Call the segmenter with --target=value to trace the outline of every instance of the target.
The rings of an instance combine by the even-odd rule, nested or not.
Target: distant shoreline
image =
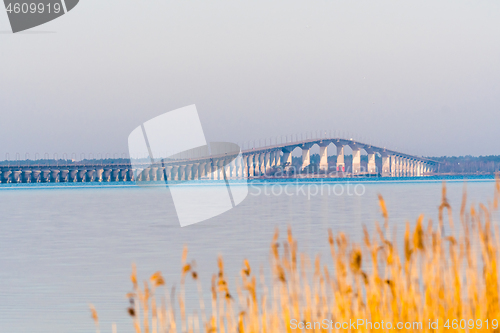
[[[423,177],[368,177],[322,178],[254,178],[247,181],[241,180],[231,180],[232,185],[243,185],[247,183],[255,185],[264,185],[276,183],[296,183],[298,184],[317,183],[414,183],[442,182],[443,181],[454,182],[471,181],[475,182],[482,181],[490,182],[495,180],[495,174],[490,174],[486,175],[439,175]],[[69,182],[47,183],[10,183],[0,184],[0,190],[19,189],[72,189],[83,188],[87,189],[108,188],[140,188],[132,180],[125,182]],[[204,180],[200,181],[194,181],[182,182],[176,181],[168,183],[173,185],[194,186],[226,186],[225,181],[221,180]],[[165,182],[161,181],[150,182],[152,188],[159,188],[165,186]],[[141,188],[146,187],[142,185]]]

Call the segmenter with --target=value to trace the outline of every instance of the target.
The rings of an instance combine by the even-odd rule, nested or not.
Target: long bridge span
[[[429,159],[379,147],[349,139],[337,138],[316,138],[276,144],[264,147],[247,149],[236,153],[218,153],[212,149],[212,154],[203,154],[195,150],[158,161],[145,159],[128,162],[119,162],[106,160],[77,162],[59,161],[55,160],[43,163],[32,161],[4,162],[0,164],[0,183],[66,182],[109,182],[132,181],[177,181],[197,179],[208,179],[221,180],[227,178],[237,179],[252,178],[267,176],[272,177],[278,173],[284,177],[301,177],[310,176],[311,150],[315,145],[319,146],[320,161],[317,170],[312,173],[326,177],[349,177],[370,176],[393,177],[422,177],[435,173],[438,162]],[[292,163],[292,152],[296,149],[301,149],[302,159],[298,167]],[[345,164],[344,149],[347,145],[352,151],[352,158],[349,165]],[[330,148],[336,149],[336,165],[329,164],[328,160]],[[364,149],[367,155],[366,167],[361,165],[361,153]],[[379,163],[375,163],[378,157]]]

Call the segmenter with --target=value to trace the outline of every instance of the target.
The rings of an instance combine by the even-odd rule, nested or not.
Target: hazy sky
[[[371,1],[189,0],[81,0],[79,5],[67,15],[23,34],[11,34],[6,12],[0,8],[0,158],[17,153],[119,153],[126,152],[128,134],[141,123],[165,112],[196,103],[208,141],[238,142],[314,130],[338,130],[352,133],[366,141],[420,155],[479,155],[500,154],[500,1]]]

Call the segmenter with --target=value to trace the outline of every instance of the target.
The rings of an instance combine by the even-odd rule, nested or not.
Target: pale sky
[[[0,9],[0,161],[6,154],[45,153],[127,153],[127,138],[131,131],[142,123],[165,112],[195,103],[208,141],[240,142],[316,130],[338,130],[351,133],[367,142],[419,155],[500,155],[500,1],[342,1],[328,0],[308,1],[254,0],[250,1],[220,0],[81,0],[79,5],[63,17],[20,34],[11,35],[6,11]]]

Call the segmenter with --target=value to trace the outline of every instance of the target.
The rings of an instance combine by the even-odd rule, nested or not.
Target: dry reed
[[[131,277],[133,292],[127,295],[131,305],[129,311],[136,333],[162,333],[167,332],[276,333],[297,331],[312,332],[368,332],[372,331],[477,332],[498,331],[492,324],[500,319],[498,260],[499,239],[497,229],[492,224],[492,212],[497,209],[500,195],[500,182],[497,177],[493,202],[488,205],[471,206],[467,209],[465,188],[460,213],[460,227],[453,224],[451,208],[446,197],[446,188],[444,183],[438,225],[420,215],[412,231],[407,221],[402,245],[397,243],[395,233],[389,238],[388,222],[389,216],[383,197],[378,196],[384,222],[382,227],[376,222],[374,236],[363,227],[363,242],[359,244],[352,241],[343,233],[334,236],[330,230],[328,239],[333,263],[326,265],[316,256],[311,271],[309,257],[298,252],[298,245],[290,229],[281,247],[278,243],[279,235],[277,230],[272,241],[270,258],[272,282],[268,283],[263,273],[256,274],[246,259],[242,263],[241,275],[234,297],[230,292],[222,258],[218,258],[218,273],[212,277],[211,298],[211,309],[206,311],[200,281],[193,264],[187,261],[187,247],[182,256],[181,282],[179,295],[175,297],[175,290],[163,297],[156,295],[157,288],[166,284],[160,272],[153,274],[143,287],[138,284],[135,265]],[[197,312],[186,314],[184,287],[187,280],[193,280],[198,286],[200,303]],[[372,328],[366,325],[344,328],[339,326],[359,319],[372,323]],[[386,323],[386,328],[374,329],[374,323]],[[97,315],[94,309],[93,316],[98,326]],[[304,329],[299,329],[298,322],[302,322]],[[404,328],[394,327],[402,322]],[[176,311],[180,311],[180,318],[176,318]],[[325,329],[325,318],[330,322]],[[438,321],[438,326],[428,324]],[[413,323],[412,327],[407,327],[406,323]],[[414,322],[423,324],[415,327]],[[389,322],[393,329],[387,329]]]

